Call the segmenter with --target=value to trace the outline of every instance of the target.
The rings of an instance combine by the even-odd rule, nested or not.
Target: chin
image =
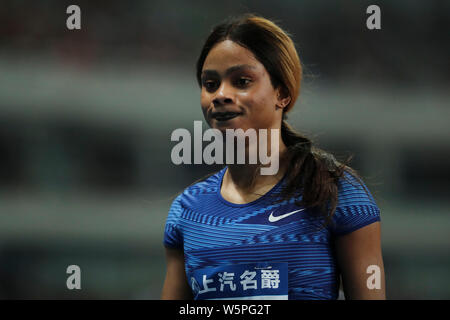
[[[243,129],[242,122],[238,120],[240,119],[230,119],[232,120],[224,121],[220,121],[214,120],[212,121],[212,125],[211,127],[219,130],[223,132],[224,134],[226,129],[234,129],[232,130],[241,129],[246,130],[244,127]]]

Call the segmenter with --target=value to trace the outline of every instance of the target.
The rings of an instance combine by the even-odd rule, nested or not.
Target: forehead
[[[203,65],[202,71],[205,70],[215,70],[220,72],[226,70],[231,67],[240,65],[243,66],[248,66],[245,68],[254,71],[262,71],[264,67],[254,56],[252,52],[249,50],[230,40],[226,40],[221,42],[220,42],[213,47],[208,54]]]

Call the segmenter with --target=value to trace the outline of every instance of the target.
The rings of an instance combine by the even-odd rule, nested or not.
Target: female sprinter
[[[251,14],[247,14],[216,26],[207,39],[197,62],[197,79],[201,89],[201,106],[207,123],[222,132],[226,129],[279,129],[279,171],[272,175],[261,175],[259,164],[231,164],[186,188],[172,203],[166,223],[164,239],[167,261],[167,272],[162,291],[162,299],[337,299],[341,282],[346,299],[385,299],[384,272],[380,240],[380,217],[379,210],[370,192],[355,172],[345,164],[339,162],[330,154],[311,145],[311,141],[293,130],[286,122],[285,114],[291,110],[299,94],[302,71],[301,64],[293,42],[283,30],[270,20]]]

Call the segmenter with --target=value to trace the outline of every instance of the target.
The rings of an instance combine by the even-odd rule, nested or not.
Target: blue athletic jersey
[[[340,180],[338,187],[338,205],[332,219],[332,223],[323,228],[324,218],[311,214],[310,210],[295,205],[294,201],[302,197],[274,204],[272,195],[279,193],[285,181],[284,177],[266,194],[256,200],[246,204],[238,204],[230,203],[222,197],[220,190],[226,167],[210,177],[185,189],[172,203],[165,226],[164,246],[184,250],[186,275],[195,299],[337,299],[339,291],[339,272],[333,247],[334,237],[348,233],[380,220],[380,212],[369,190],[347,171]]]

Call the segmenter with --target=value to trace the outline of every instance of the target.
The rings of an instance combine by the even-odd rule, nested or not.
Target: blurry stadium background
[[[0,5],[0,298],[39,299],[158,299],[165,274],[165,263],[162,241],[165,218],[173,197],[194,180],[218,168],[204,165],[173,165],[170,158],[172,130],[183,127],[193,131],[193,120],[203,120],[200,108],[200,92],[195,80],[195,63],[203,42],[213,26],[230,15],[253,12],[275,20],[292,35],[305,68],[305,77],[300,98],[288,119],[296,128],[310,136],[321,147],[334,152],[339,157],[356,154],[353,163],[374,195],[381,210],[383,251],[388,299],[450,299],[449,189],[450,183],[450,79],[449,40],[450,2],[413,0],[391,1],[300,1],[296,0],[210,1],[158,0],[91,2],[1,0]],[[366,28],[366,7],[375,3],[381,7],[381,30],[371,31]],[[81,30],[66,29],[66,9],[72,3],[81,7]],[[66,269],[71,263],[81,267],[81,290],[68,290]]]

